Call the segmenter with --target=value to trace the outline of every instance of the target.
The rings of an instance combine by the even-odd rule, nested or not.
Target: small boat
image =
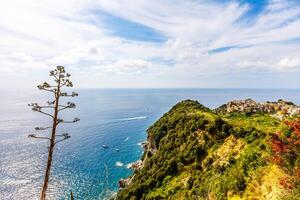
[[[114,151],[119,152],[119,149],[117,148],[114,149],[116,150]]]
[[[110,148],[106,145],[102,145],[103,148]]]

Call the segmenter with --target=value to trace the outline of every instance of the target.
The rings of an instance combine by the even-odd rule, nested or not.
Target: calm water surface
[[[146,139],[146,129],[173,105],[183,99],[194,99],[208,107],[213,108],[233,99],[252,98],[259,101],[272,101],[281,98],[300,104],[300,90],[270,90],[240,89],[113,89],[107,90],[78,90],[80,96],[75,99],[78,109],[61,113],[67,120],[77,116],[81,118],[81,122],[70,125],[65,125],[58,130],[62,132],[69,132],[72,137],[68,140],[61,143],[56,147],[55,152],[51,180],[48,193],[49,199],[55,200],[66,199],[72,189],[76,199],[92,200],[97,199],[105,199],[118,189],[117,181],[133,173],[125,166],[141,157],[142,149],[138,144]],[[26,105],[31,102],[43,102],[48,100],[43,92],[21,92],[0,92],[0,100],[0,200],[31,200],[38,199],[47,157],[47,146],[45,142],[27,138],[28,133],[32,133],[36,126],[46,125],[50,122],[47,117],[31,111]],[[111,148],[105,149],[101,148],[103,144],[107,145]]]

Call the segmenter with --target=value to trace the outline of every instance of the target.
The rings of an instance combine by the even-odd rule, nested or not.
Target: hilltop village
[[[248,99],[244,100],[235,100],[231,101],[217,109],[215,110],[218,110],[224,113],[224,112],[229,113],[237,112],[249,114],[258,113],[266,113],[273,114],[273,116],[282,119],[286,116],[292,116],[300,114],[300,106],[298,106],[291,102],[285,101],[281,99],[280,99],[276,102],[267,102],[263,103],[257,102],[251,99]]]

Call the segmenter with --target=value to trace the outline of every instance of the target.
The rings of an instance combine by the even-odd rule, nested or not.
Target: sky
[[[65,1],[57,0],[12,0],[6,1],[0,0],[0,89],[18,88],[18,89],[34,87],[39,83],[48,79],[48,71],[58,65],[63,65],[72,75],[74,85],[78,88],[300,88],[300,0],[140,0],[69,0]]]

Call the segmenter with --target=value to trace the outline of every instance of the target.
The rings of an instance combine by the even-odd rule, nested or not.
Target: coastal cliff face
[[[300,121],[296,112],[292,113],[284,112],[280,118],[274,116],[278,111],[279,105],[286,105],[295,106],[295,104],[279,102],[271,104],[278,109],[267,110],[260,104],[247,100],[231,102],[213,111],[195,101],[187,100],[179,103],[149,128],[147,141],[144,145],[145,151],[139,166],[119,191],[116,198],[120,200],[127,199],[133,200],[148,199],[180,199],[184,200],[205,199],[300,199]],[[240,106],[247,107],[247,112],[241,111]],[[262,109],[257,112],[257,106]],[[256,109],[249,109],[252,105]]]

